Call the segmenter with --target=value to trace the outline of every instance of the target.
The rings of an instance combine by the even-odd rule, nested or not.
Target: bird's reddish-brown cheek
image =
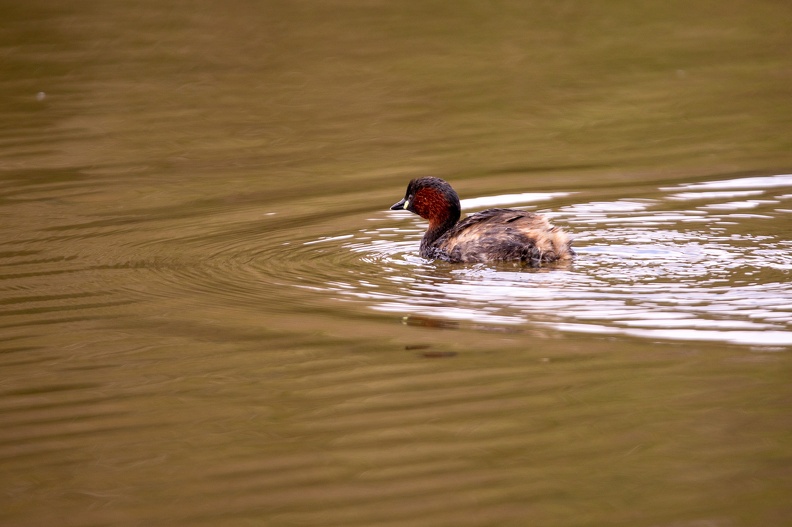
[[[432,189],[423,189],[415,194],[413,207],[420,216],[431,221],[438,222],[444,221],[448,215],[448,206],[443,197],[436,191]]]

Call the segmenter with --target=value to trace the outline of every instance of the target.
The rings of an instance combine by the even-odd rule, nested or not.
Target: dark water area
[[[188,525],[487,525],[735,527],[792,524],[792,113],[792,6],[782,2],[660,2],[602,5],[573,2],[89,2],[0,3],[0,511],[0,524],[9,526]],[[427,174],[448,179],[461,195],[464,214],[499,205],[542,212],[575,237],[573,263],[534,269],[503,265],[450,265],[417,256],[425,221],[387,208],[402,197],[408,180]]]

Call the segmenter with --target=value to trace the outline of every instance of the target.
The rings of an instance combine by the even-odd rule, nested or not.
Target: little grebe
[[[571,240],[564,231],[554,226],[543,216],[527,211],[511,209],[491,209],[471,215],[459,222],[461,209],[458,195],[446,181],[433,177],[425,177],[410,181],[404,199],[393,205],[390,210],[408,210],[430,221],[420,246],[420,256],[429,259],[438,259],[455,263],[465,263],[499,261],[515,261],[534,266],[559,260],[568,260],[575,254],[571,247]]]

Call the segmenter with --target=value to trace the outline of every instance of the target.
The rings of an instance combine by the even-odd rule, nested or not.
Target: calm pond
[[[574,526],[721,527],[790,525],[792,515],[792,4],[783,2],[547,2],[211,1],[53,2],[34,0],[2,4],[0,91],[0,524],[11,526]],[[417,256],[425,220],[388,207],[403,197],[409,179],[428,175],[445,178],[460,192],[464,214],[499,205],[542,212],[574,236],[574,262],[535,269],[501,265],[450,265]]]

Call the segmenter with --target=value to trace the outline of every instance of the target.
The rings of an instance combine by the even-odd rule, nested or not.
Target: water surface
[[[665,2],[597,8],[568,2],[426,3],[344,2],[160,2],[51,4],[36,1],[2,8],[0,96],[0,365],[0,522],[9,525],[593,525],[700,526],[785,525],[792,517],[792,390],[792,106],[790,8],[780,3]],[[530,269],[504,265],[449,265],[417,257],[424,220],[387,208],[402,197],[409,178],[443,176],[460,192],[466,213],[497,205],[543,212],[573,235],[578,256],[570,265]]]

